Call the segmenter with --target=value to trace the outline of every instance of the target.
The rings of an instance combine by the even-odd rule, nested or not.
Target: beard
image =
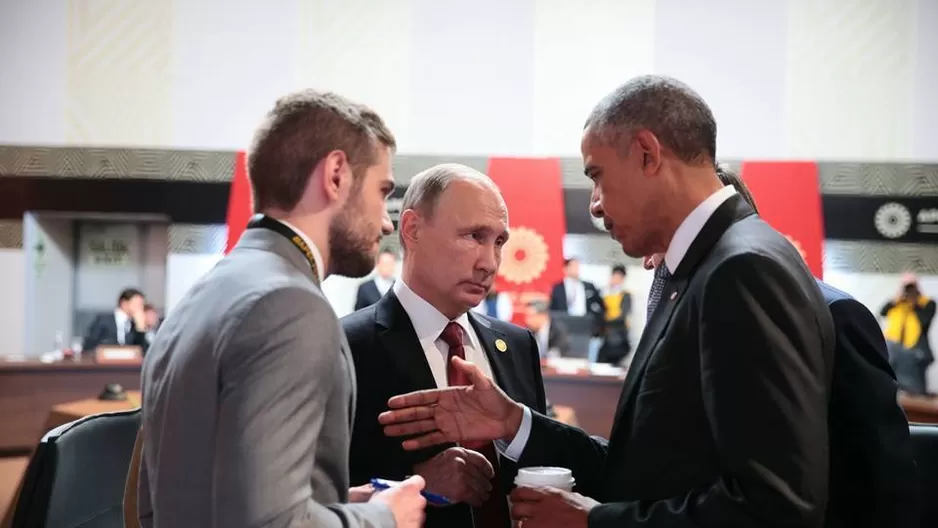
[[[366,276],[374,269],[376,260],[376,238],[372,233],[379,233],[381,229],[376,229],[362,217],[358,203],[349,203],[333,220],[329,228],[330,267],[332,273],[353,278],[358,278]]]

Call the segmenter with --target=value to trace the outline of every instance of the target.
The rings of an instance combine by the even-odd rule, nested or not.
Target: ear
[[[634,143],[637,147],[637,152],[641,165],[642,171],[647,175],[652,175],[657,173],[662,161],[662,152],[661,145],[656,136],[650,130],[640,130],[635,134]]]
[[[351,187],[353,177],[352,170],[345,153],[340,150],[335,150],[328,153],[319,164],[322,170],[322,176],[320,180],[322,185],[322,190],[324,195],[330,203],[345,200]]]
[[[415,242],[419,239],[422,225],[423,219],[418,212],[412,209],[406,209],[401,214],[399,219],[398,228],[405,243],[405,245]]]

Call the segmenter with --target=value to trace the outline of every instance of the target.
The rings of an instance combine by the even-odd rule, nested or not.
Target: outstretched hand
[[[419,391],[393,397],[388,402],[390,410],[379,415],[379,421],[384,427],[385,434],[392,437],[413,436],[402,443],[405,450],[416,450],[446,443],[461,443],[502,439],[511,441],[519,429],[523,413],[523,407],[511,399],[473,364],[454,357],[454,366],[466,374],[472,385]]]

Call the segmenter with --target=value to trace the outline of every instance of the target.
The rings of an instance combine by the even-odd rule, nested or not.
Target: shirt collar
[[[124,311],[117,307],[114,312],[115,320],[117,324],[119,330],[123,330],[130,318]]]
[[[410,319],[419,340],[429,339],[437,341],[450,320],[432,305],[410,289],[403,279],[397,279],[392,288],[399,301]],[[475,334],[470,324],[468,314],[464,313],[454,320],[463,328],[464,336],[468,336],[473,346],[478,346]]]
[[[732,186],[725,186],[712,194],[697,206],[683,221],[675,232],[665,255],[664,262],[668,270],[672,274],[676,271],[691,245],[709,219],[724,202],[737,193]]]
[[[281,223],[297,233],[310,249],[315,261],[317,270],[318,280],[321,283],[325,278],[325,271],[321,254],[316,246],[309,238],[306,234],[285,220],[276,219]]]

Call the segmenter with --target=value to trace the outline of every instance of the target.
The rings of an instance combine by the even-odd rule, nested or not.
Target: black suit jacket
[[[400,439],[386,437],[376,417],[387,408],[387,402],[392,396],[418,390],[436,388],[436,384],[409,317],[392,290],[372,306],[344,317],[342,322],[354,360],[358,385],[357,405],[350,450],[350,482],[354,485],[366,484],[372,476],[399,480],[413,473],[413,466],[432,457],[450,445],[414,452],[403,451]],[[489,360],[496,382],[512,398],[540,412],[547,412],[537,345],[533,335],[526,329],[471,311],[469,317]],[[465,504],[440,508],[428,506],[426,526],[430,528],[454,528],[471,527],[471,512]],[[501,457],[501,475],[506,493],[518,469],[510,460]],[[500,338],[507,344],[507,352],[497,351],[493,343]]]
[[[374,280],[370,280],[361,284],[358,289],[356,298],[355,307],[355,311],[365,308],[374,304],[381,298],[381,295]]]
[[[833,364],[834,334],[830,313],[815,282],[797,250],[756,215],[737,194],[722,204],[706,223],[680,263],[642,335],[622,391],[609,443],[537,415],[519,465],[558,465],[572,468],[579,492],[603,503],[589,514],[590,527],[689,527],[820,527],[824,524],[828,490],[828,448],[827,409]]]
[[[849,295],[822,282],[818,282],[833,318],[836,334],[836,344],[831,397],[829,405],[830,463],[830,494],[825,527],[830,528],[883,527],[910,528],[919,526],[919,500],[917,471],[911,445],[908,421],[896,398],[897,388],[894,374],[889,365],[886,344],[878,323],[868,309]]]
[[[83,341],[83,349],[92,352],[98,345],[115,345],[119,344],[117,336],[117,323],[113,312],[102,314],[96,317],[89,326],[88,330]],[[125,345],[136,345],[142,347],[145,352],[148,345],[145,333],[138,331],[133,327],[129,334],[129,339],[125,339]]]
[[[593,283],[585,281],[582,281],[585,290],[587,315],[592,316],[595,321],[595,333],[599,334],[605,323],[605,304],[599,291]],[[553,311],[568,312],[568,307],[567,296],[564,282],[562,280],[553,286],[550,299],[549,310]]]

